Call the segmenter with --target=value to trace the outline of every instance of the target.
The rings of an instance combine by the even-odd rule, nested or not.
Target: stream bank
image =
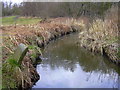
[[[77,19],[69,18],[60,18],[50,19],[46,21],[33,25],[29,24],[30,25],[17,25],[16,27],[12,26],[2,26],[1,28],[3,31],[3,51],[1,52],[5,53],[3,55],[3,59],[2,61],[5,66],[5,69],[3,67],[3,76],[9,76],[9,78],[3,77],[3,85],[6,85],[6,87],[11,88],[15,88],[20,85],[23,87],[21,88],[29,88],[40,78],[34,66],[35,60],[36,62],[36,57],[39,57],[41,54],[41,48],[45,47],[51,40],[54,40],[65,35],[75,32],[80,32],[79,38],[81,42],[82,41],[88,41],[87,43],[85,42],[79,44],[83,47],[87,47],[85,48],[92,51],[96,50],[102,54],[108,54],[108,51],[113,49],[111,48],[107,51],[101,53],[101,50],[105,51],[103,50],[105,49],[101,49],[101,42],[94,42],[93,38],[94,37],[90,38],[93,34],[84,33],[84,32],[86,28],[84,27],[89,23],[86,18],[82,17],[82,18],[75,20]],[[17,72],[5,71],[9,68],[9,63],[6,64],[7,59],[9,61],[8,55],[9,56],[10,56],[14,53],[15,47],[17,47],[21,42],[29,47],[29,50],[25,57],[25,59],[23,59],[22,66],[26,68],[21,72],[22,71],[16,73],[21,73],[22,73],[24,78],[25,79],[21,79],[20,76],[13,76],[17,74],[15,73]],[[11,85],[9,82],[5,82],[9,80],[13,83]],[[114,54],[112,53],[113,54],[109,54],[108,58],[109,57]],[[98,46],[100,46],[100,49],[97,50]],[[14,77],[18,78],[16,79],[12,78]],[[115,50],[116,50],[117,47],[115,47]],[[29,72],[26,72],[27,69]],[[100,40],[96,40],[94,41],[98,41]],[[113,52],[116,54],[115,51]],[[7,65],[8,65],[7,68],[6,65]],[[25,74],[23,74],[24,72]],[[27,74],[25,73],[29,73]],[[27,80],[26,78],[27,76]],[[87,21],[87,24],[86,23]],[[103,31],[103,28],[102,29]],[[82,40],[81,39],[82,37]]]
[[[44,49],[41,56],[42,62],[38,63],[36,69],[41,78],[35,83],[32,88],[33,90],[37,88],[117,88],[119,87],[120,79],[119,81],[120,72],[120,68],[116,65],[115,64],[110,62],[109,59],[101,55],[96,53],[92,53],[86,49],[81,47],[77,44],[76,44],[79,40],[78,36],[80,35],[77,33],[72,33],[72,34],[64,36],[55,40],[51,41]]]
[[[69,23],[70,23],[71,20],[71,26],[70,24],[62,24],[55,22],[44,22],[34,25],[17,25],[16,27],[12,26],[2,26],[1,28],[3,31],[3,47],[2,49],[4,54],[3,55],[3,61],[2,59],[3,67],[3,88],[16,88],[20,86],[25,89],[32,87],[35,82],[40,78],[37,72],[36,71],[35,66],[36,57],[40,56],[41,54],[41,48],[45,47],[50,41],[58,38],[71,33],[76,32],[81,29],[79,28],[81,27],[77,27],[79,26],[74,24],[73,25],[72,20],[69,19]],[[10,58],[13,57],[14,51],[15,51],[17,46],[22,43],[25,44],[29,48],[28,52],[27,52],[25,57],[23,58],[21,66],[24,69],[19,68],[19,66],[16,62],[17,61]],[[9,80],[11,82],[6,82]],[[66,22],[68,19],[65,19]],[[15,67],[12,66],[16,65],[15,66]],[[14,63],[15,62],[15,65]]]
[[[120,40],[119,35],[119,28],[118,24],[119,24],[118,10],[118,6],[112,6],[107,12],[106,14],[105,12],[104,18],[99,18],[93,19],[93,21],[92,22],[85,25],[84,26],[83,30],[79,33],[79,37],[80,41],[79,42],[80,46],[84,47],[92,52],[99,53],[102,55],[107,56],[109,59],[110,60],[114,63],[118,65],[120,65],[120,47],[119,38]]]

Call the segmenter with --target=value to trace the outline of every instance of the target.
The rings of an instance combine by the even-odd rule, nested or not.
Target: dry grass
[[[13,54],[11,53],[14,53],[14,51],[19,44],[22,43],[26,45],[33,45],[38,46],[42,43],[47,43],[50,39],[55,38],[59,36],[64,35],[69,32],[72,31],[72,27],[70,26],[77,25],[75,22],[77,22],[73,19],[65,18],[57,18],[55,19],[49,20],[41,23],[35,24],[22,25],[18,25],[15,27],[12,25],[6,26],[2,26],[1,28],[3,32],[3,41],[2,45],[3,59],[2,61],[5,66],[3,69],[4,69],[4,76],[8,76],[8,78],[6,77],[4,77],[4,85],[6,85],[8,87],[13,87],[15,86],[14,83],[18,82],[23,85],[22,86],[22,87],[26,87],[31,85],[33,84],[31,80],[31,78],[34,78],[36,74],[35,70],[30,59],[28,58],[25,58],[23,61],[22,65],[24,69],[22,70],[18,67],[16,67],[13,69],[12,70],[10,69],[11,65],[10,66],[8,62],[6,65],[6,60],[10,58],[8,57]],[[11,83],[7,82],[8,80],[12,82]],[[27,56],[29,57],[29,55]],[[13,85],[10,85],[11,84]]]
[[[17,63],[12,62],[11,63],[9,58],[6,63],[3,64],[3,69],[2,67],[3,71],[2,69],[3,73],[1,74],[3,75],[2,80],[3,80],[2,84],[3,82],[3,88],[18,88],[20,84],[22,88],[28,88],[33,85],[35,81],[39,79],[39,77],[35,69],[32,64],[33,64],[31,60],[31,59],[26,56],[24,58],[21,66],[22,68],[19,67]]]
[[[112,43],[117,43],[118,39],[118,25],[117,27],[118,23],[118,7],[114,7],[114,6],[109,10],[108,10],[105,16],[105,20],[100,19],[96,19],[93,21],[94,22],[89,24],[89,29],[86,29],[87,26],[84,27],[84,29],[79,35],[81,46],[83,46],[94,52],[101,52],[102,55],[103,53],[103,48],[107,46],[114,44]]]
[[[7,53],[13,53],[16,46],[20,44],[21,43],[25,43],[23,44],[28,45],[36,42],[42,38],[43,39],[45,40],[43,41],[48,41],[51,37],[60,36],[62,32],[64,34],[65,34],[71,30],[72,32],[71,26],[78,26],[82,27],[83,23],[84,22],[80,23],[79,22],[81,21],[77,20],[76,20],[72,18],[57,18],[53,19],[50,19],[43,23],[34,24],[22,25],[17,25],[15,29],[14,25],[6,26],[1,26],[2,31],[3,41],[2,45],[4,50],[3,49],[3,59],[5,54],[9,55]],[[6,53],[5,53],[4,51],[6,51]]]

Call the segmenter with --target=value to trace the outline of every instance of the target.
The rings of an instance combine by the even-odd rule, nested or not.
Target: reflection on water
[[[42,58],[43,60],[40,65],[39,63],[37,66],[37,70],[41,77],[39,81],[32,87],[35,88],[118,88],[120,81],[118,78],[118,77],[120,74],[120,69],[115,65],[105,58],[99,55],[95,55],[92,53],[82,48],[76,44],[76,43],[78,39],[78,34],[71,34],[73,35],[66,36],[59,39],[50,43],[44,50],[44,52]]]

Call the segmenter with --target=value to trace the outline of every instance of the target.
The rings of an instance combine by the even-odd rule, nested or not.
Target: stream
[[[107,58],[102,56],[98,54],[91,53],[91,52],[85,49],[80,47],[76,42],[79,40],[77,32],[76,33],[65,36],[64,36],[56,40],[50,42],[45,48],[41,57],[42,58],[42,62],[37,65],[36,69],[40,76],[40,78],[32,88],[120,88],[120,68],[116,65],[111,62]]]

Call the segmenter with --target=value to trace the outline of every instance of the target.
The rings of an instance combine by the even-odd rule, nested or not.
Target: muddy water
[[[116,88],[120,87],[120,81],[119,79],[120,71],[119,67],[110,62],[107,58],[101,56],[96,54],[94,54],[82,48],[76,44],[77,40],[79,40],[78,38],[78,34],[73,34],[71,35],[65,36],[56,40],[57,41],[52,41],[44,50],[42,58],[44,60],[39,64],[37,66],[37,68],[36,68],[41,78],[40,79],[33,87],[34,88]]]

